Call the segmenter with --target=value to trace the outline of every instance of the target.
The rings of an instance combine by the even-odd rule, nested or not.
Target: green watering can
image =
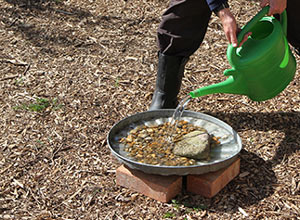
[[[269,10],[269,6],[266,6],[244,26],[238,36],[238,42],[241,42],[246,33],[252,32],[252,34],[242,46],[238,48],[229,45],[227,51],[227,57],[232,68],[224,71],[224,75],[229,77],[225,81],[215,84],[200,88],[189,93],[192,98],[194,98],[210,94],[220,93],[224,93],[246,95],[253,101],[263,101],[273,98],[286,88],[290,82],[294,77],[296,70],[296,61],[290,49],[286,38],[287,30],[287,16],[285,10],[280,16],[280,22],[273,17],[265,16]]]

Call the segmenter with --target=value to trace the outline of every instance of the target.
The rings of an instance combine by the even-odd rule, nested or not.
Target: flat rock
[[[195,130],[183,136],[182,137],[181,139],[176,142],[174,148],[173,147],[173,152],[175,155],[182,156],[195,159],[205,159],[209,158],[210,152],[210,136],[207,132]]]

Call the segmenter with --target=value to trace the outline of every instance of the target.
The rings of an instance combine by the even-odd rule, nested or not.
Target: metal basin
[[[216,171],[229,165],[235,160],[242,148],[241,140],[238,134],[226,123],[214,117],[201,113],[190,111],[184,111],[181,120],[185,120],[192,124],[205,128],[209,134],[213,134],[215,136],[220,137],[220,145],[211,149],[211,158],[206,161],[197,161],[197,165],[187,166],[171,166],[153,165],[140,163],[129,157],[128,153],[124,151],[125,146],[118,141],[123,137],[127,137],[130,131],[131,130],[140,125],[158,125],[171,120],[174,110],[168,109],[163,110],[157,110],[138,113],[125,118],[114,125],[109,132],[107,138],[108,145],[113,155],[122,163],[133,169],[137,169],[150,174],[157,174],[166,176],[171,175],[178,175],[201,174]]]

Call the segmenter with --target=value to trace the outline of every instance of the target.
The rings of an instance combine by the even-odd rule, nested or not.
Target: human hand
[[[236,20],[228,8],[224,8],[226,9],[223,9],[218,12],[218,16],[220,19],[223,26],[224,32],[227,39],[233,46],[234,47],[240,47],[248,38],[248,37],[253,33],[249,32],[243,37],[242,41],[238,44],[237,35],[240,31],[240,30],[237,26]]]
[[[287,5],[287,0],[261,0],[260,6],[263,7],[267,6],[268,5],[270,6],[269,13],[268,11],[268,16],[271,16],[275,14],[281,14],[285,9]]]

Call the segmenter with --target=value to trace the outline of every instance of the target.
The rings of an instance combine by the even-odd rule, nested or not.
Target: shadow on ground
[[[71,7],[67,5],[64,5],[63,1],[59,0],[4,0],[8,3],[15,6],[16,7],[27,10],[34,10],[45,11],[47,10],[51,12],[51,11],[55,11],[57,9],[53,5],[58,5],[62,7],[62,9],[65,9],[65,11],[57,11],[68,15],[76,15],[81,17],[87,17],[91,16],[90,12],[86,10],[81,9],[77,7]]]
[[[37,47],[44,48],[43,52],[51,54],[57,53],[55,46],[74,48],[83,47],[95,47],[100,50],[104,48],[98,43],[89,40],[89,37],[95,38],[95,36],[86,35],[86,32],[92,33],[95,27],[99,28],[98,35],[102,31],[115,33],[115,30],[119,30],[123,31],[125,35],[137,35],[143,33],[137,33],[136,28],[141,22],[148,24],[158,22],[158,18],[144,18],[144,17],[133,19],[128,18],[123,14],[115,15],[111,14],[99,15],[93,15],[88,9],[84,9],[77,5],[68,5],[59,0],[42,0],[38,1],[30,0],[4,0],[15,7],[8,7],[0,6],[0,12],[3,16],[0,19],[5,25],[5,29],[14,31],[16,33],[21,33],[24,38],[33,45]],[[110,42],[101,42],[102,45],[109,46],[114,45],[114,39],[110,39]],[[31,20],[37,18],[42,20],[44,19],[46,23],[35,23]]]
[[[283,157],[288,157],[292,154],[298,149],[299,149],[300,141],[298,137],[300,136],[300,113],[296,112],[284,112],[262,113],[249,113],[243,112],[239,113],[227,114],[222,112],[218,112],[212,115],[221,119],[226,119],[226,123],[230,124],[237,132],[244,130],[249,130],[262,131],[267,132],[271,130],[277,130],[284,133],[284,137],[278,147],[276,153],[273,158],[269,161],[273,167],[282,161]]]
[[[272,159],[266,161],[256,154],[243,149],[240,154],[241,162],[241,168],[240,173],[247,173],[246,177],[237,177],[227,185],[224,189],[211,199],[205,199],[197,195],[192,195],[186,192],[179,196],[175,199],[176,203],[195,209],[199,208],[221,212],[234,213],[238,207],[243,207],[245,208],[257,203],[273,194],[277,183],[277,179],[273,169],[273,168],[285,158],[287,158],[298,150],[299,142],[298,138],[300,135],[300,114],[296,112],[253,113],[235,113],[229,114],[221,112],[214,113],[206,112],[206,113],[230,123],[233,128],[237,132],[250,129],[260,131],[278,130],[284,133],[284,137],[278,147],[276,153]]]

